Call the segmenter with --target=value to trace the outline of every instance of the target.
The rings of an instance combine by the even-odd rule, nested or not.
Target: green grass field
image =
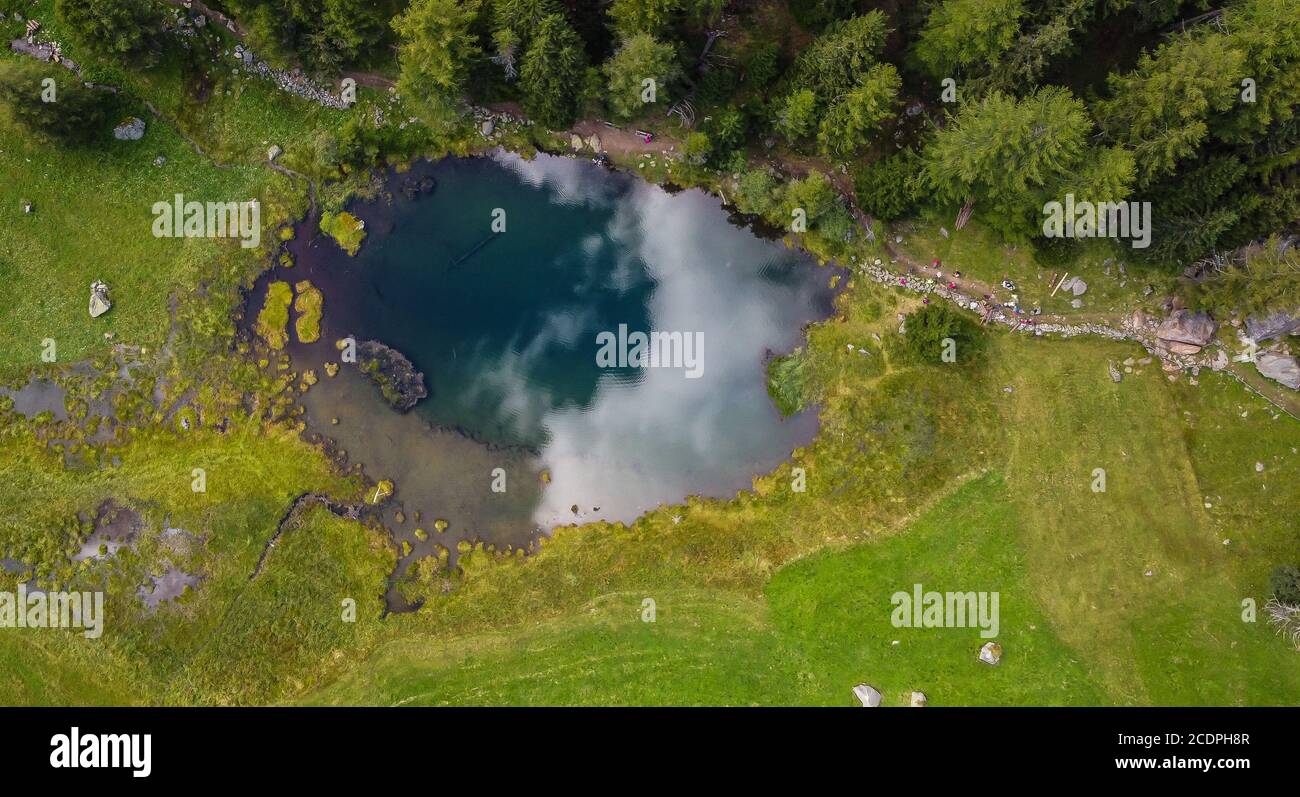
[[[0,554],[36,562],[44,583],[107,589],[112,599],[104,639],[0,631],[0,704],[199,703],[853,705],[852,685],[871,683],[895,706],[919,688],[933,704],[1288,704],[1300,701],[1298,655],[1261,622],[1243,622],[1243,600],[1263,605],[1269,571],[1295,559],[1300,509],[1300,425],[1223,375],[1169,381],[1156,364],[1112,383],[1106,363],[1141,354],[1136,347],[1088,339],[1040,340],[991,331],[986,359],[970,366],[913,366],[898,355],[897,314],[918,308],[916,297],[851,280],[834,318],[810,329],[806,346],[772,366],[772,393],[782,407],[819,406],[823,425],[816,440],[729,501],[692,499],[626,525],[599,523],[560,532],[529,558],[473,550],[448,581],[412,584],[428,601],[418,613],[379,618],[395,549],[381,531],[313,508],[279,540],[254,579],[258,559],[296,496],[315,491],[354,501],[361,485],[296,436],[296,420],[257,413],[284,387],[230,346],[231,309],[266,259],[277,225],[306,211],[306,187],[264,165],[266,146],[280,144],[288,167],[315,175],[319,152],[340,117],[219,67],[204,80],[174,52],[150,72],[99,68],[127,90],[122,102],[150,125],[143,140],[70,151],[35,141],[0,118],[0,333],[12,342],[0,358],[0,383],[15,384],[31,374],[53,375],[82,393],[65,366],[87,360],[105,368],[111,343],[147,348],[135,394],[193,395],[182,425],[159,410],[122,405],[132,428],[83,463],[85,427],[5,416],[0,436]],[[1132,268],[1127,286],[1101,272],[1110,249],[1089,246],[1063,266],[996,242],[976,224],[945,239],[927,217],[906,231],[905,251],[993,283],[1007,276],[1021,284],[1022,303],[1068,314],[1068,298],[1046,299],[1050,272],[1077,268],[1091,286],[1082,313],[1131,309],[1147,276]],[[978,630],[895,628],[889,596],[919,583],[938,591],[999,592],[1004,660],[996,669],[977,662]],[[246,253],[233,241],[155,239],[149,206],[178,192],[198,199],[263,199],[264,251]],[[137,550],[104,563],[71,564],[91,513],[109,498],[141,515]],[[202,578],[198,589],[154,612],[129,596],[171,562]],[[89,283],[107,280],[115,308],[97,321],[86,315]],[[179,553],[163,543],[164,527],[185,529],[195,542]],[[325,204],[340,203],[353,185],[320,185]],[[58,366],[38,361],[46,337],[58,343]],[[192,491],[193,468],[206,470],[207,492]],[[153,360],[174,330],[176,351]],[[794,491],[797,467],[807,476],[807,491]]]

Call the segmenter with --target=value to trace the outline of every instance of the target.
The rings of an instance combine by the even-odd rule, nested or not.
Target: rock
[[[428,395],[423,373],[416,370],[411,362],[401,353],[377,341],[369,340],[360,343],[357,348],[357,365],[379,388],[384,398],[395,409],[401,412],[409,410],[420,400]]]
[[[413,199],[419,195],[432,192],[436,186],[436,182],[434,178],[426,175],[417,179],[413,177],[409,177],[402,180],[400,184],[399,189],[407,199]]]
[[[1228,367],[1230,360],[1227,350],[1219,349],[1215,354],[1210,366],[1213,371],[1220,371]]]
[[[1085,294],[1088,289],[1088,285],[1081,279],[1075,277],[1072,281],[1071,290],[1074,296],[1081,296]]]
[[[1157,337],[1163,341],[1184,343],[1202,347],[1209,343],[1217,329],[1217,325],[1208,313],[1189,311],[1185,309],[1176,309],[1162,322],[1157,331]]]
[[[909,696],[909,707],[925,707],[928,701],[925,694],[920,691],[912,691]]]
[[[494,120],[489,118],[489,119],[484,120],[480,126],[480,133],[484,138],[491,136],[495,130],[495,124]]]
[[[853,687],[853,695],[858,698],[862,707],[878,707],[881,702],[881,693],[873,687],[865,684],[860,684]]]
[[[160,167],[164,165],[167,160],[165,156],[159,155],[153,161],[153,165],[156,167]]]
[[[1172,341],[1167,344],[1170,352],[1181,355],[1193,355],[1199,353],[1202,347],[1192,344],[1176,341]]]
[[[587,138],[585,143],[589,148],[598,153],[602,151],[602,143],[599,137],[594,133]]]
[[[1002,655],[1002,648],[1000,644],[991,641],[986,643],[980,648],[978,657],[980,661],[993,666],[999,665]]]
[[[1071,307],[1075,309],[1081,309],[1084,305],[1083,300],[1075,298],[1071,302]]]
[[[142,138],[146,129],[145,121],[137,117],[129,117],[121,122],[118,126],[114,128],[113,134],[115,139],[120,140],[134,141]]]
[[[570,134],[570,146],[572,150],[576,152],[581,150],[584,145],[583,139],[576,134]]]
[[[268,161],[274,161],[283,153],[283,149],[278,145],[272,145],[267,152],[267,157]]]
[[[1245,322],[1246,332],[1251,339],[1258,343],[1287,335],[1300,334],[1300,308],[1292,313],[1279,312],[1263,317],[1248,317]]]
[[[89,301],[89,314],[91,318],[96,318],[106,313],[112,307],[112,303],[108,298],[108,288],[106,284],[100,281],[94,281],[91,286],[91,293]]]
[[[1257,473],[1261,473],[1265,470],[1265,466],[1263,462],[1257,461],[1255,465],[1255,470]]]
[[[1108,373],[1113,382],[1118,383],[1122,382],[1122,374],[1115,366],[1112,362],[1108,362]]]
[[[1294,390],[1300,390],[1300,364],[1295,356],[1285,355],[1274,352],[1261,352],[1256,356],[1255,363],[1260,374],[1276,381]]]

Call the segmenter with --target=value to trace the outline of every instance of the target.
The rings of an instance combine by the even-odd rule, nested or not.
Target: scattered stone
[[[485,120],[484,120],[480,126],[480,134],[485,138],[489,137],[495,132],[495,121],[490,118]]]
[[[576,134],[570,134],[570,146],[573,151],[578,152],[583,148],[584,143],[582,138]]]
[[[118,140],[133,141],[140,140],[144,135],[146,128],[145,122],[141,119],[137,117],[129,117],[116,126],[113,132],[114,138]]]
[[[990,641],[981,646],[978,657],[980,661],[990,665],[995,666],[999,664],[1002,657],[1002,648],[1000,644]]]
[[[912,691],[909,696],[909,707],[922,707],[926,706],[928,701],[926,695],[920,691]]]
[[[165,156],[159,155],[153,161],[153,165],[156,167],[160,167],[164,165],[167,160]]]
[[[1088,289],[1087,283],[1077,277],[1072,279],[1071,290],[1074,296],[1078,297],[1084,295]]]
[[[1081,309],[1084,305],[1082,300],[1077,298],[1072,300],[1070,304],[1073,309]]]
[[[91,284],[90,288],[91,292],[89,303],[89,314],[91,318],[97,318],[103,315],[113,306],[108,297],[108,286],[101,281],[97,280]]]
[[[860,684],[853,687],[853,694],[860,702],[862,707],[878,707],[881,703],[882,696],[880,692],[873,687],[866,684]]]
[[[1108,362],[1108,372],[1113,382],[1118,383],[1122,382],[1122,374],[1116,367],[1113,362]]]
[[[267,157],[268,161],[274,161],[283,153],[283,149],[278,145],[272,145],[267,152]]]
[[[1265,466],[1263,462],[1257,461],[1255,465],[1255,469],[1257,473],[1261,473],[1265,470]]]

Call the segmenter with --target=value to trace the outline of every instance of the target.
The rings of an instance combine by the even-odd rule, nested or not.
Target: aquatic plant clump
[[[295,330],[299,341],[303,343],[313,343],[320,339],[320,326],[323,310],[323,297],[321,291],[314,286],[307,279],[294,284],[297,295],[294,302],[294,310],[298,314],[295,324]]]
[[[293,300],[293,292],[287,282],[276,281],[269,284],[262,308],[257,318],[256,329],[259,336],[274,350],[282,350],[288,341],[287,328],[289,317],[289,307]]]
[[[342,249],[350,255],[356,256],[366,235],[364,222],[345,211],[336,214],[323,213],[320,222],[320,230],[336,241]]]

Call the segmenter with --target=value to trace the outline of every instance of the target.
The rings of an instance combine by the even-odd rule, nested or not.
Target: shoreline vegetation
[[[122,598],[162,570],[198,575],[197,586],[153,609],[110,598],[104,645],[61,635],[0,639],[0,659],[16,676],[0,688],[3,703],[632,703],[849,705],[852,685],[870,679],[894,705],[920,687],[934,704],[1289,704],[1300,698],[1293,651],[1262,622],[1243,621],[1242,599],[1266,603],[1273,569],[1294,560],[1300,437],[1295,398],[1236,362],[1216,369],[1196,358],[1238,347],[1228,323],[1196,355],[1168,351],[1157,334],[1161,302],[1180,310],[1184,299],[1172,276],[1121,264],[1105,241],[1063,256],[1003,243],[981,217],[959,230],[916,206],[892,228],[864,216],[851,177],[787,145],[748,147],[747,156],[771,168],[722,168],[691,133],[660,150],[641,150],[631,121],[590,141],[505,111],[481,112],[437,143],[423,124],[356,121],[412,117],[390,92],[362,82],[352,111],[316,107],[231,66],[229,33],[176,24],[155,65],[123,64],[85,47],[43,0],[25,10],[125,107],[156,107],[142,141],[116,141],[101,155],[19,134],[0,154],[0,170],[40,180],[8,180],[0,222],[19,236],[0,259],[43,273],[56,297],[5,322],[15,338],[58,341],[54,365],[25,357],[1,363],[6,384],[34,374],[57,385],[54,397],[4,391],[0,465],[7,516],[0,524],[0,554],[25,566],[0,575],[0,587],[34,575],[43,585],[97,585]],[[300,340],[322,311],[310,288],[282,283],[255,321],[265,345],[235,335],[237,309],[286,230],[319,200],[322,228],[354,255],[365,234],[343,206],[381,190],[374,168],[495,147],[599,156],[646,179],[702,188],[728,205],[785,225],[789,209],[821,207],[822,226],[784,240],[850,269],[833,318],[808,328],[806,345],[772,364],[772,395],[780,407],[822,406],[818,439],[730,500],[689,499],[636,520],[560,529],[531,556],[461,543],[456,569],[423,559],[403,591],[421,610],[385,618],[381,595],[399,552],[380,527],[294,503],[305,492],[348,504],[377,503],[402,485],[369,482],[304,442],[294,387],[307,383],[283,355],[293,305]],[[1011,278],[1025,294],[1065,272],[1086,274],[1099,308],[1062,308],[1042,340],[976,325],[958,332],[984,350],[977,360],[935,364],[918,357],[904,331],[936,294],[963,303],[926,262],[933,257],[973,288]],[[75,218],[117,219],[141,190],[171,196],[171,188],[261,199],[266,243],[255,255],[209,241],[163,244],[76,225]],[[977,662],[977,628],[933,633],[888,627],[888,594],[918,581],[1002,590],[1007,659],[995,669]],[[115,270],[107,327],[52,320],[58,308],[83,305],[89,251],[114,246],[143,271]],[[104,521],[93,508],[114,497],[135,516],[134,542],[114,553],[70,558]],[[789,24],[797,51],[819,27],[791,21],[784,3],[760,3],[759,29]],[[1148,351],[1118,340],[1100,329],[1118,318]],[[795,125],[813,90],[790,93],[785,121]],[[288,506],[296,529],[269,549]],[[4,296],[15,308],[34,277],[26,276]],[[308,177],[310,193],[266,163]],[[1099,493],[1089,485],[1099,467],[1112,487]],[[353,600],[353,621],[340,622],[340,601]],[[228,60],[208,66],[207,47]],[[778,185],[775,172],[803,174]]]

